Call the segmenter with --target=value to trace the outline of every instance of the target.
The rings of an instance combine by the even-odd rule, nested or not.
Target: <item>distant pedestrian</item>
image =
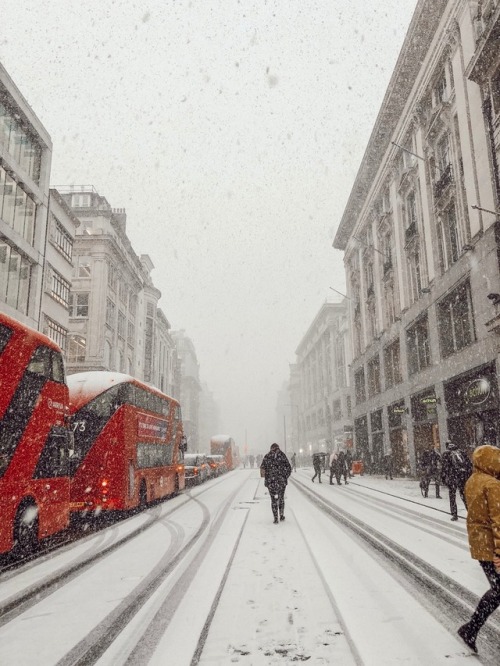
[[[345,453],[345,458],[348,472],[349,478],[353,478],[352,469],[352,462],[353,462],[351,450],[347,449]]]
[[[294,451],[291,457],[290,461],[293,471],[297,472],[296,471],[296,455]]]
[[[458,512],[456,498],[457,489],[466,508],[467,508],[466,498],[464,493],[465,485],[472,471],[472,465],[466,452],[460,450],[457,444],[448,440],[446,443],[446,450],[442,456],[442,480],[444,484],[448,486],[451,520],[454,521],[458,520]]]
[[[314,471],[315,472],[312,478],[313,483],[315,479],[317,476],[320,484],[321,482],[322,462],[320,454],[316,453],[314,453],[312,458]]]
[[[271,506],[274,519],[274,523],[285,520],[284,510],[285,506],[284,494],[288,479],[291,473],[291,465],[285,453],[281,451],[278,443],[272,443],[270,450],[264,457],[260,466],[261,476],[264,476],[264,484],[268,489],[271,499]]]
[[[500,449],[490,445],[484,445],[477,448],[472,455],[473,471],[465,486],[465,494],[468,508],[467,527],[471,558],[478,560],[490,584],[490,588],[480,600],[470,620],[458,629],[458,634],[473,651],[477,653],[476,639],[480,630],[494,610],[500,606]]]
[[[253,455],[249,455],[249,464],[250,468],[252,468],[254,467],[254,463],[255,459]]]
[[[440,493],[441,469],[441,456],[438,445],[436,445],[433,450],[427,449],[423,451],[420,462],[420,469],[421,475],[420,486],[424,497],[428,498],[428,492],[431,481],[435,481],[436,498],[441,498]]]
[[[383,472],[384,470],[385,478],[388,479],[393,480],[393,460],[392,453],[389,452],[384,456],[383,461]]]
[[[336,479],[337,485],[341,485],[341,479],[343,475],[345,484],[348,484],[347,477],[347,468],[344,451],[339,451],[335,456],[333,463],[333,473]],[[330,482],[332,479],[332,465],[331,467]]]
[[[337,460],[338,456],[337,452],[332,452],[329,459],[330,481],[330,485],[333,485],[333,478],[336,474],[337,466]]]

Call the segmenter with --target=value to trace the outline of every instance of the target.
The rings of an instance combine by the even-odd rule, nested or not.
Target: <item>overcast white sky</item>
[[[143,4],[129,0],[22,0],[1,4],[0,59],[49,132],[54,145],[51,185],[91,184],[115,207],[127,208],[127,231],[136,252],[149,254],[155,266],[152,277],[163,295],[160,304],[174,329],[184,328],[196,346],[202,379],[208,383],[222,410],[221,430],[230,432],[241,445],[246,429],[249,444],[260,450],[281,435],[282,416],[275,413],[277,392],[288,375],[298,344],[324,301],[339,300],[329,286],[345,291],[342,257],[331,245],[417,0],[152,0]]]

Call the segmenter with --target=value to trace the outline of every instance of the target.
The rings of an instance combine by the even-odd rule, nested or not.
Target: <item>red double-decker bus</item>
[[[94,371],[68,375],[70,410],[70,422],[74,438],[74,452],[70,460],[71,494],[71,511],[95,513],[133,509],[146,506],[148,502],[175,494],[185,487],[184,467],[182,463],[184,443],[180,405],[177,401],[129,375],[104,371]]]
[[[212,436],[210,440],[210,448],[211,454],[218,455],[223,455],[225,460],[227,470],[232,470],[237,468],[240,464],[239,450],[234,441],[233,438],[228,435],[221,434]]]
[[[16,548],[25,552],[33,549],[39,540],[64,529],[69,521],[69,489],[68,466],[71,437],[67,426],[68,410],[68,395],[61,349],[47,337],[0,312],[0,554]]]

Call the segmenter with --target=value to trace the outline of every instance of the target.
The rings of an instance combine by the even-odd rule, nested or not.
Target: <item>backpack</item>
[[[454,449],[451,453],[451,460],[453,468],[457,475],[462,476],[469,476],[471,471],[471,464],[469,460],[466,455],[462,452]]]

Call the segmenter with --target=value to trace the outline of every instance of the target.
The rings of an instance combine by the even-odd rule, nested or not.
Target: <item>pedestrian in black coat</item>
[[[428,449],[424,450],[420,461],[421,477],[420,484],[424,497],[428,497],[428,492],[431,481],[435,481],[436,498],[441,498],[440,493],[441,469],[441,458],[438,445],[432,450]]]
[[[466,508],[467,508],[466,498],[464,493],[465,485],[472,472],[472,464],[466,452],[460,449],[456,443],[447,440],[446,445],[446,450],[442,456],[442,480],[444,484],[448,486],[451,518],[452,522],[458,520],[458,514],[456,498],[457,489]]]
[[[313,466],[315,474],[312,478],[313,483],[315,479],[315,478],[319,476],[319,483],[321,483],[322,462],[321,457],[319,454],[314,454],[313,457]]]
[[[349,478],[352,478],[352,461],[353,463],[352,454],[349,448],[346,452],[345,457],[347,468]]]
[[[271,506],[274,519],[274,523],[285,520],[284,509],[285,506],[284,495],[287,482],[292,470],[290,463],[285,453],[281,451],[277,443],[272,443],[270,450],[264,457],[260,466],[261,474],[264,478],[264,484],[268,489],[271,499]]]

